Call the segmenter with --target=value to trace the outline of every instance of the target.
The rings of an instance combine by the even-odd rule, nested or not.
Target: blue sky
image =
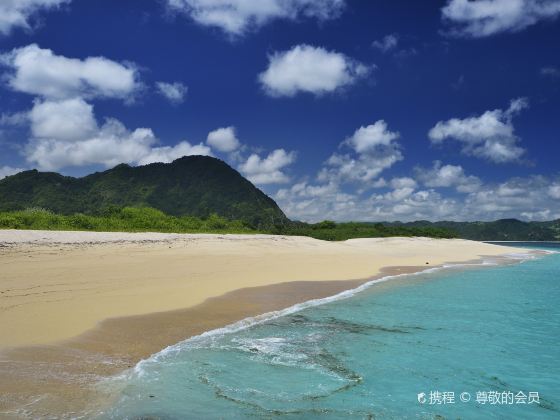
[[[303,220],[489,220],[506,217],[535,220],[560,218],[560,118],[560,0],[449,0],[435,1],[267,0],[8,0],[0,5],[0,177],[31,168],[80,176],[124,162],[134,165],[172,160],[186,154],[209,154],[225,160],[274,198],[290,217]]]

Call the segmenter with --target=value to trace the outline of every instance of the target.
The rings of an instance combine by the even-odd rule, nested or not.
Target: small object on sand
[[[427,265],[429,265],[429,262],[424,263]]]

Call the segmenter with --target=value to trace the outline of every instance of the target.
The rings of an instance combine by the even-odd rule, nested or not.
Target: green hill
[[[556,241],[560,240],[560,220],[544,222],[525,222],[515,219],[502,219],[489,222],[464,222],[442,221],[438,222],[420,221],[405,223],[401,223],[397,222],[388,224],[393,226],[420,227],[434,227],[446,229],[456,232],[460,238],[475,240],[506,241]]]
[[[266,228],[285,225],[289,221],[276,203],[235,170],[219,159],[205,156],[186,156],[168,164],[158,163],[135,167],[123,164],[103,172],[99,172],[80,178],[64,176],[57,173],[48,173],[30,170],[0,180],[0,211],[13,211],[36,207],[47,209],[57,214],[68,215],[79,213],[90,215],[101,215],[113,209],[127,207],[151,207],[173,216],[192,216],[203,218],[215,214],[229,220],[239,220],[255,228]]]

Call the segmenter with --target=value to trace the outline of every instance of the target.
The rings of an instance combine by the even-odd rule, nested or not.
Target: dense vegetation
[[[458,236],[465,239],[480,240],[509,241],[555,241],[560,240],[560,220],[541,222],[525,222],[515,219],[502,219],[497,221],[487,222],[459,222],[445,221],[437,222],[419,221],[407,223],[392,223],[391,226],[419,227],[437,227],[451,230],[457,233]]]
[[[255,229],[269,228],[284,225],[289,221],[276,203],[235,170],[219,159],[205,156],[187,156],[168,164],[158,163],[135,167],[122,164],[103,172],[99,172],[80,178],[64,176],[57,173],[47,173],[34,170],[23,172],[0,180],[0,211],[14,211],[37,207],[44,208],[61,215],[81,214],[95,216],[102,216],[113,208],[134,207],[152,207],[172,216],[193,216],[204,220],[213,214],[229,220],[240,220]]]
[[[424,221],[405,223],[362,223],[356,222],[338,223],[327,221],[311,224],[299,222],[288,222],[282,225],[255,228],[246,222],[238,220],[230,220],[214,214],[204,218],[192,216],[177,216],[167,215],[158,209],[129,207],[121,208],[112,207],[96,215],[77,214],[69,215],[56,214],[48,210],[37,208],[11,212],[0,212],[0,229],[86,230],[97,231],[119,231],[136,232],[147,231],[189,233],[264,233],[307,236],[324,240],[343,240],[354,238],[402,236],[422,236],[440,238],[450,238],[457,237],[476,240],[488,240],[549,241],[560,240],[560,220],[548,222],[524,222],[509,219],[492,222],[430,222]]]
[[[151,208],[137,208],[127,207],[120,209],[111,209],[100,215],[88,215],[82,214],[64,215],[56,214],[44,209],[36,208],[12,212],[0,212],[0,229],[69,230],[92,231],[158,232],[197,233],[203,232],[216,233],[250,233],[256,231],[240,221],[232,221],[214,214],[204,219],[191,216],[169,216],[159,210]]]
[[[421,236],[439,238],[452,238],[457,237],[456,233],[448,229],[444,228],[428,226],[424,227],[392,226],[380,223],[362,223],[358,222],[336,223],[332,221],[325,221],[314,224],[298,223],[293,223],[283,228],[282,234],[308,236],[324,240],[344,240],[352,238],[384,237],[399,236],[409,237],[416,236]]]
[[[232,221],[214,214],[204,218],[189,216],[175,216],[167,215],[159,210],[151,208],[137,208],[127,207],[120,209],[116,208],[110,209],[99,215],[88,215],[82,214],[64,215],[56,214],[44,209],[36,208],[12,212],[0,212],[0,229],[74,230],[139,232],[147,231],[187,233],[268,233],[307,236],[325,240],[343,240],[353,238],[399,236],[427,236],[444,238],[453,237],[453,233],[444,229],[430,227],[424,228],[396,226],[392,227],[381,224],[357,223],[336,223],[329,221],[312,224],[293,222],[278,226],[257,230],[246,223],[241,221]]]

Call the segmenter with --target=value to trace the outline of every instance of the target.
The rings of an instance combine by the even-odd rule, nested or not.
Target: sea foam
[[[207,331],[201,334],[193,336],[167,347],[136,364],[134,368],[119,375],[114,379],[122,379],[134,376],[142,377],[147,366],[163,361],[168,357],[172,356],[183,350],[207,345],[205,341],[215,339],[227,334],[233,334],[246,329],[278,318],[296,313],[305,309],[349,298],[377,284],[398,278],[427,274],[447,269],[494,265],[499,265],[499,260],[488,257],[479,262],[444,264],[415,272],[389,275],[368,281],[355,288],[344,291],[328,297],[317,299],[312,299],[281,310],[268,312],[252,317],[248,317],[223,327]],[[503,257],[513,260],[521,261],[536,258],[535,253],[507,253]]]

